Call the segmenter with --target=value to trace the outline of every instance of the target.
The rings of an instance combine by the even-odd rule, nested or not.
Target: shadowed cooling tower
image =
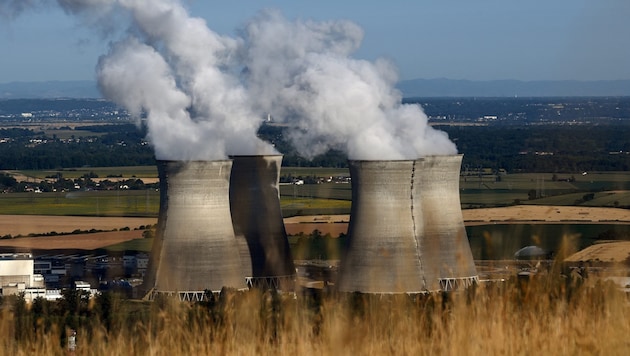
[[[295,277],[295,268],[291,255],[281,210],[278,187],[282,155],[261,155],[259,156],[232,156],[233,162],[230,184],[230,206],[235,235],[239,243],[242,261],[247,279],[250,285],[266,288],[272,287],[285,290],[292,290]]]
[[[157,161],[160,183],[160,206],[157,231],[153,246],[149,269],[145,283],[145,288],[153,288],[153,292],[172,294],[178,293],[181,300],[200,300],[205,290],[218,291],[224,287],[247,288],[231,220],[229,201],[229,184],[232,162],[228,160],[216,161]]]
[[[352,181],[352,203],[348,234],[348,246],[341,261],[337,286],[338,290],[344,292],[385,293],[414,293],[424,291],[423,268],[419,254],[416,224],[421,222],[414,221],[415,202],[412,196],[412,191],[416,161],[408,160],[399,161],[348,161]]]
[[[416,235],[421,236],[419,245],[422,257],[427,289],[432,290],[449,290],[460,287],[466,287],[477,281],[478,277],[466,232],[460,205],[459,185],[460,169],[463,155],[451,155],[447,156],[428,156],[417,161],[413,195],[415,201],[422,205],[418,209],[414,208],[415,221],[423,220],[423,224],[416,225]]]

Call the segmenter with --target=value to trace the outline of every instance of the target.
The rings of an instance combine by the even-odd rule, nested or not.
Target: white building
[[[34,259],[30,253],[14,253],[10,254],[0,254],[0,286],[3,296],[24,293],[26,299],[30,301],[41,294],[45,294],[44,285],[44,277],[40,274],[36,274],[34,270]]]

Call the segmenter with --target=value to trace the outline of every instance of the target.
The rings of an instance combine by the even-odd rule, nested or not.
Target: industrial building
[[[44,279],[42,275],[34,274],[34,261],[33,256],[29,253],[8,253],[4,254],[0,254],[0,286],[3,296],[11,295],[24,294],[25,300],[30,301],[39,296],[45,296],[46,292],[44,288]]]
[[[143,287],[149,296],[158,293],[176,295],[183,300],[202,300],[206,291],[218,292],[225,287],[240,289],[255,286],[288,290],[293,288],[295,272],[280,208],[278,185],[282,155],[256,156],[233,156],[230,160],[208,161],[158,161],[160,183],[160,208],[156,236]],[[352,204],[348,234],[348,245],[341,259],[336,289],[343,292],[386,293],[416,293],[464,288],[476,282],[478,278],[464,226],[459,197],[459,178],[462,155],[432,156],[412,160],[349,161],[352,186]]]

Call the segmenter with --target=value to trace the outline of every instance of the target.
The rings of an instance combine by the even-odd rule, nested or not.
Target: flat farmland
[[[128,231],[104,232],[97,233],[79,234],[57,236],[35,237],[27,237],[11,239],[0,239],[0,250],[24,251],[27,252],[35,250],[91,250],[100,249],[134,240],[146,240],[142,238],[143,230],[132,230]]]
[[[108,179],[113,180],[117,178],[127,179],[134,178],[145,180],[157,180],[158,174],[156,166],[121,166],[119,167],[86,167],[70,168],[54,170],[4,170],[3,172],[13,176],[20,180],[21,177],[37,180],[43,180],[47,179],[46,177],[56,176],[60,174],[65,178],[72,179],[79,178],[87,174],[93,173],[97,175],[99,179]]]
[[[61,233],[69,233],[76,230],[88,230],[92,229],[101,230],[109,230],[126,228],[133,229],[143,225],[153,225],[157,223],[157,218],[153,217],[135,218],[137,217],[94,217],[72,216],[29,215],[0,215],[0,236],[4,236],[9,234],[13,236],[33,234],[43,234],[52,232]]]

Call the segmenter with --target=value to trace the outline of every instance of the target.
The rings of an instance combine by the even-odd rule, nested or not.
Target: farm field
[[[61,233],[70,233],[76,230],[82,230],[86,231],[92,229],[108,231],[111,230],[128,228],[132,230],[140,226],[153,225],[157,223],[157,218],[145,217],[147,218],[123,217],[94,217],[72,216],[32,215],[0,215],[0,236],[11,235],[14,237],[18,235],[25,236],[29,234],[43,234],[52,232]]]
[[[97,175],[99,179],[106,179],[114,180],[118,178],[124,179],[137,178],[144,180],[157,180],[158,174],[156,166],[123,166],[121,167],[82,167],[53,170],[23,170],[15,171],[7,170],[1,171],[14,176],[17,180],[26,179],[36,182],[47,179],[47,177],[54,177],[60,174],[65,178],[74,179],[81,177],[87,174],[93,173]]]
[[[630,236],[630,211],[625,209],[605,208],[547,206],[513,206],[513,207],[478,209],[463,209],[463,215],[475,259],[498,259],[511,258],[515,251],[525,246],[535,244],[553,250],[569,239],[575,246],[576,250],[587,246],[603,236],[614,234],[621,236]],[[66,232],[94,229],[108,230],[126,228],[134,229],[142,225],[152,225],[158,222],[156,218],[45,216],[20,215],[14,216],[0,215],[0,223],[3,235],[10,234],[14,236],[32,233]],[[142,239],[142,230],[131,234],[127,230],[92,234],[6,239],[0,240],[0,247],[29,247],[43,249],[72,248],[89,249],[85,246],[94,246],[94,239],[102,239],[97,248],[106,247],[113,251],[135,250],[149,251],[152,239]],[[310,234],[316,229],[323,235],[330,234],[333,238],[347,232],[349,215],[324,215],[298,216],[285,218],[285,227],[288,235]],[[84,236],[86,245],[82,244]]]
[[[81,191],[36,193],[32,192],[0,194],[0,215],[6,215],[10,214],[17,215],[52,215],[63,216],[67,215],[82,216],[151,216],[156,217],[159,207],[159,192],[148,190],[118,190],[114,191]]]
[[[521,174],[511,174],[500,176],[462,176],[460,182],[460,195],[467,229],[476,258],[485,258],[493,256],[508,256],[524,244],[536,244],[537,237],[551,236],[548,245],[555,247],[562,235],[578,235],[587,245],[600,235],[612,232],[618,235],[629,235],[630,210],[621,208],[630,206],[630,172],[590,172],[585,175]],[[38,193],[33,192],[0,194],[0,236],[28,235],[32,233],[69,232],[76,230],[110,230],[156,223],[159,206],[159,192],[154,190],[118,190],[114,191],[81,191]],[[286,220],[286,229],[289,234],[309,234],[316,229],[324,235],[329,234],[334,237],[347,230],[351,201],[351,183],[326,183],[322,184],[280,184],[281,207]],[[91,171],[101,177],[112,175],[157,180],[157,171],[154,166],[142,167],[91,167],[60,171],[64,177],[79,177]],[[282,175],[326,177],[347,175],[347,169],[313,168],[283,168]],[[139,239],[130,235],[123,240],[103,243],[115,249],[146,249],[150,239]],[[11,171],[28,177],[32,181],[43,179],[57,171]],[[48,241],[53,245],[64,245],[53,237],[38,237],[39,242]],[[81,239],[71,239],[80,249]],[[533,190],[539,198],[528,199]],[[104,234],[123,235],[115,232]]]
[[[111,246],[116,246],[125,243],[137,240],[153,240],[151,239],[142,239],[143,230],[130,230],[128,231],[102,232],[83,234],[77,234],[57,236],[33,237],[27,237],[11,239],[4,239],[0,240],[0,251],[5,251],[30,252],[36,250],[86,250],[107,249]]]
[[[630,172],[586,172],[586,174],[523,173],[499,175],[463,175],[460,180],[460,195],[463,208],[489,207],[519,204],[548,205],[576,205],[617,207],[630,206]],[[19,180],[27,180],[35,183],[61,173],[66,178],[74,179],[92,173],[98,176],[95,180],[109,179],[111,180],[137,178],[146,183],[157,183],[157,168],[153,166],[135,166],[133,167],[87,167],[58,170],[23,171],[4,171]],[[280,196],[287,205],[294,204],[288,200],[306,198],[317,198],[335,200],[351,200],[351,184],[306,184],[302,185],[280,184]],[[315,177],[348,176],[348,169],[342,168],[283,167],[280,175],[296,177]],[[593,192],[594,198],[584,202],[584,195]],[[298,209],[293,209],[289,215],[294,215]],[[2,214],[9,213],[0,210]],[[4,197],[0,195],[0,202]]]

